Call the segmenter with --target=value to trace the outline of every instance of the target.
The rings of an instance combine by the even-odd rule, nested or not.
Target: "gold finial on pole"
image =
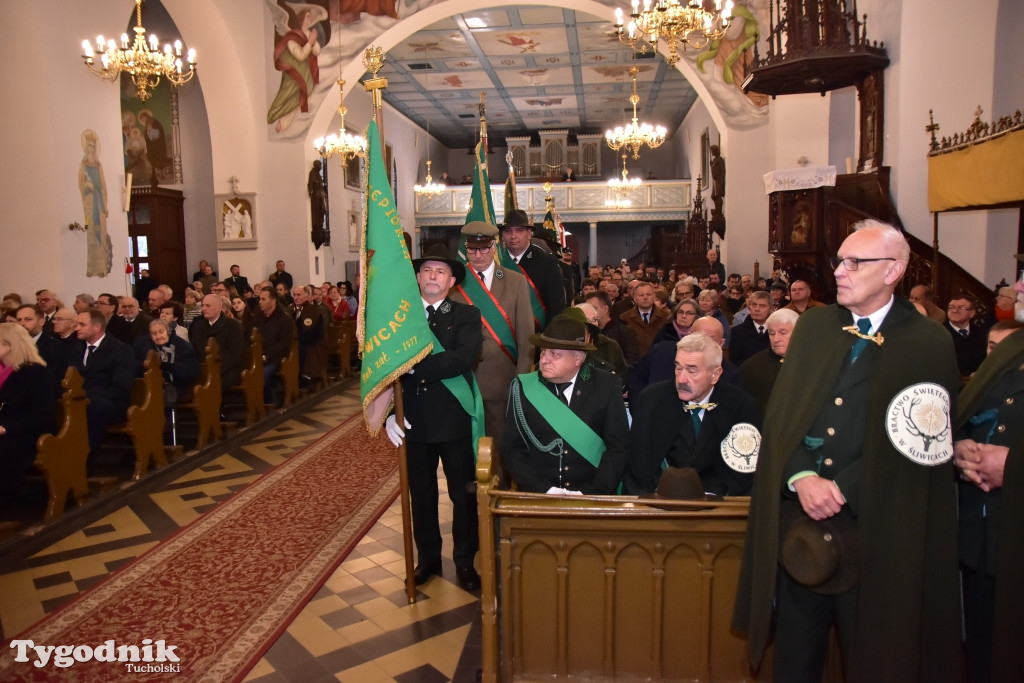
[[[388,83],[387,79],[377,75],[379,71],[382,67],[386,58],[386,54],[380,47],[374,46],[370,46],[364,51],[363,62],[365,68],[373,74],[373,77],[364,81],[364,89],[368,92],[372,92],[372,104],[376,117],[378,112],[382,112],[382,89],[387,87]]]

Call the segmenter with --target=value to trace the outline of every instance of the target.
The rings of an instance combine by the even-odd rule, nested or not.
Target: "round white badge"
[[[932,466],[948,462],[953,456],[953,442],[949,412],[951,404],[949,392],[943,387],[934,383],[921,383],[905,387],[888,405],[886,420],[886,429],[893,446],[911,461],[921,465]]]
[[[731,429],[729,433],[721,442],[720,449],[723,460],[727,466],[735,471],[746,474],[754,472],[756,468],[758,455],[761,442],[761,436],[757,428],[749,423],[737,423]]]

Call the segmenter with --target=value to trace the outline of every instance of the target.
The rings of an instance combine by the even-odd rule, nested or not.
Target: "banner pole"
[[[416,600],[416,590],[414,577],[413,544],[406,441],[398,449],[403,540],[406,573],[405,582],[406,593],[409,604],[414,604]],[[364,65],[374,76],[364,81],[364,89],[371,93],[373,115],[379,132],[382,149],[384,145],[382,90],[387,87],[387,78],[377,76],[386,56],[381,48],[371,47],[364,51]],[[400,382],[396,380],[393,384],[393,391],[396,423],[400,426],[405,425],[404,403],[402,390]]]
[[[405,581],[406,594],[410,605],[416,602],[416,590],[414,578],[413,549],[413,543],[411,523],[411,508],[408,475],[408,467],[406,443],[404,439],[398,450],[400,485],[400,497],[406,576]],[[394,401],[396,424],[405,425],[404,400],[400,381],[395,381],[393,385],[394,391]]]

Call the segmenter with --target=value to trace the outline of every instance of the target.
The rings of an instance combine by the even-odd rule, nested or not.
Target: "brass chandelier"
[[[431,173],[430,147],[429,126],[428,121],[427,130],[427,141],[428,153],[426,163],[426,169],[425,184],[422,185],[418,184],[414,185],[414,191],[416,195],[431,199],[444,193],[447,189],[446,185],[442,183],[434,183]]]
[[[346,131],[344,119],[348,109],[344,104],[344,80],[340,77],[337,81],[340,95],[340,105],[337,109],[341,119],[340,130],[338,134],[331,134],[325,137],[318,138],[313,141],[313,145],[321,157],[327,158],[335,155],[339,156],[342,163],[357,157],[365,157],[367,148],[367,140],[362,136],[350,133]]]
[[[663,125],[653,126],[645,122],[640,124],[637,115],[637,106],[639,102],[639,97],[637,93],[637,68],[633,65],[630,69],[633,85],[633,90],[629,100],[633,107],[633,115],[632,122],[624,127],[619,125],[613,130],[606,131],[606,141],[609,147],[614,150],[627,149],[631,151],[634,160],[639,159],[640,148],[644,146],[654,149],[661,145],[665,140],[667,131]]]
[[[605,203],[605,207],[617,210],[631,207],[632,203],[627,197],[628,192],[636,190],[640,188],[642,184],[641,178],[635,177],[630,180],[626,164],[627,154],[623,150],[622,157],[622,169],[621,178],[614,178],[608,181],[608,186],[611,193],[610,197]]]
[[[196,74],[196,49],[188,49],[185,64],[182,60],[182,42],[176,39],[172,49],[171,44],[165,44],[162,53],[158,48],[158,39],[154,34],[150,34],[147,45],[146,32],[141,21],[141,0],[135,0],[136,10],[135,42],[129,47],[129,37],[125,32],[121,36],[121,45],[119,49],[114,40],[105,41],[103,35],[97,36],[95,48],[88,40],[82,42],[84,62],[94,75],[112,82],[123,72],[130,75],[137,89],[138,100],[145,101],[151,96],[149,91],[158,85],[162,76],[175,86],[182,85]],[[95,63],[98,54],[99,64]]]
[[[643,0],[643,11],[639,6],[639,0],[632,0],[632,11],[627,25],[621,9],[617,7],[615,28],[620,42],[635,50],[638,44],[649,43],[656,49],[658,40],[666,42],[670,50],[666,60],[670,67],[678,62],[677,44],[682,46],[684,53],[687,46],[702,50],[710,41],[722,38],[728,28],[732,14],[733,0],[726,0],[723,7],[723,0],[715,0],[716,11],[712,13],[705,9],[703,0]]]

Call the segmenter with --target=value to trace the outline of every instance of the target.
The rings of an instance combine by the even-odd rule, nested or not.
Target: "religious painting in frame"
[[[355,156],[349,159],[346,159],[342,165],[344,170],[344,182],[345,186],[356,190],[360,190],[361,174],[361,157]]]
[[[124,156],[125,174],[132,174],[132,186],[151,186],[155,174],[157,185],[182,184],[182,167],[179,142],[180,138],[177,89],[164,78],[150,92],[150,97],[144,101],[137,99],[137,89],[130,76],[122,74],[120,78],[122,135]]]
[[[217,245],[219,249],[251,249],[258,247],[256,217],[254,212],[255,198],[255,193],[239,193],[237,194],[223,194],[214,196]]]
[[[348,237],[348,243],[349,251],[355,252],[359,250],[361,238],[361,230],[362,226],[360,220],[360,213],[356,211],[347,211]]]

